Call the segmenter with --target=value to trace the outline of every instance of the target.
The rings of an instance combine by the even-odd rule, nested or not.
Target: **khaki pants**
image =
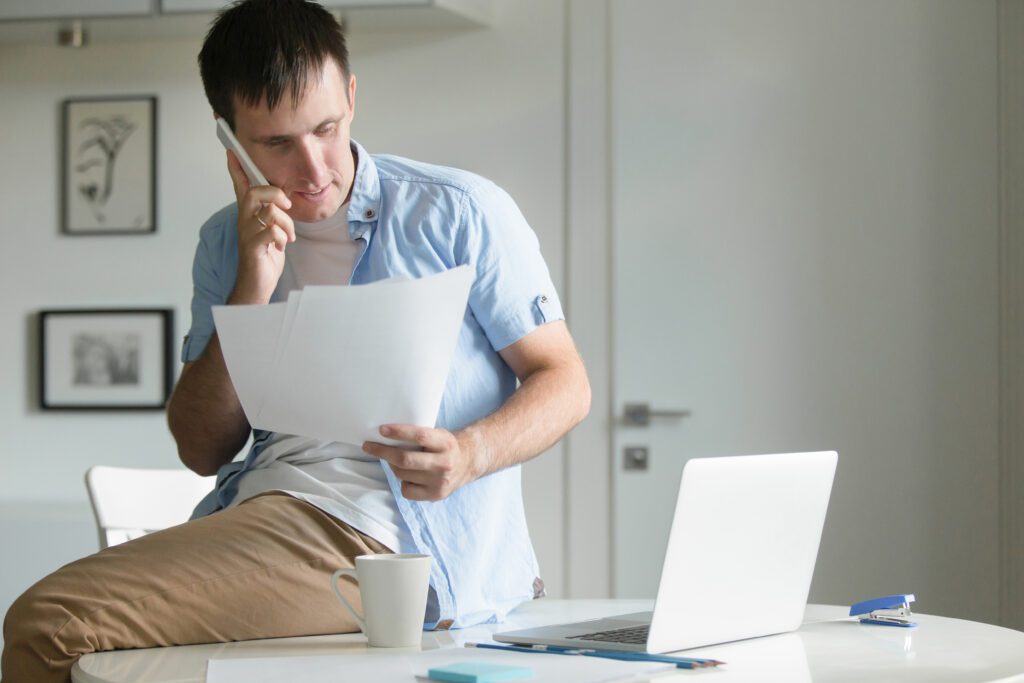
[[[80,655],[97,651],[307,635],[353,632],[359,629],[334,597],[329,581],[334,569],[354,566],[354,556],[390,552],[387,548],[307,503],[282,493],[269,493],[250,499],[234,508],[113,547],[67,565],[32,586],[11,607],[3,623],[2,683],[68,682],[72,666]],[[342,580],[339,587],[350,601],[360,606],[357,588]]]

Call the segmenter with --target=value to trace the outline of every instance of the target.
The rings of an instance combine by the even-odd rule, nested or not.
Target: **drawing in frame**
[[[164,408],[172,385],[172,309],[64,309],[40,311],[39,318],[40,359],[39,375],[41,408],[45,410],[159,410]]]
[[[66,99],[63,103],[62,232],[69,235],[124,234],[143,234],[156,232],[156,96],[126,96],[122,97]]]

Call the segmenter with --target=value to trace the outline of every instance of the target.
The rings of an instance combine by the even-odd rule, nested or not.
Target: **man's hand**
[[[286,212],[291,206],[291,201],[282,189],[272,186],[251,186],[239,162],[232,152],[227,151],[228,165],[238,205],[238,240],[239,262],[235,288],[228,303],[239,304],[267,303],[276,287],[285,263],[285,248],[288,243],[295,241],[295,231],[292,219]]]
[[[387,461],[396,475],[402,482],[402,495],[409,500],[436,501],[447,497],[458,488],[478,478],[487,472],[486,455],[478,439],[474,439],[470,431],[461,432],[457,435],[443,429],[393,424],[381,426],[380,431],[382,436],[409,444],[405,446],[391,446],[375,442],[364,442],[362,447],[365,452]]]

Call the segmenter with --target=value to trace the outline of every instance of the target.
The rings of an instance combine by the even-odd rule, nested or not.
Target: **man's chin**
[[[337,212],[341,205],[341,202],[334,200],[314,205],[300,199],[293,199],[293,208],[289,213],[294,220],[306,223],[311,223],[321,221],[334,216]]]

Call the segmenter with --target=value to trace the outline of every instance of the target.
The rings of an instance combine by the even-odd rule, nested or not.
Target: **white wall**
[[[92,463],[170,468],[179,464],[162,414],[40,412],[37,406],[35,311],[58,307],[172,306],[176,311],[176,348],[189,323],[190,271],[198,228],[208,215],[233,199],[195,62],[201,38],[175,42],[98,44],[76,51],[47,46],[0,48],[0,183],[6,247],[0,289],[8,294],[0,303],[0,426],[5,437],[0,452],[0,549],[0,613],[34,579],[96,547],[82,476]],[[357,112],[352,135],[373,153],[392,153],[470,169],[491,178],[511,192],[538,234],[557,287],[561,285],[563,252],[563,5],[539,1],[499,3],[493,26],[489,29],[350,36],[351,63],[358,79]],[[158,96],[158,229],[155,235],[71,237],[59,235],[59,113],[63,97],[149,93]],[[549,591],[557,595],[561,585],[561,447],[527,466],[525,484],[528,514]]]

